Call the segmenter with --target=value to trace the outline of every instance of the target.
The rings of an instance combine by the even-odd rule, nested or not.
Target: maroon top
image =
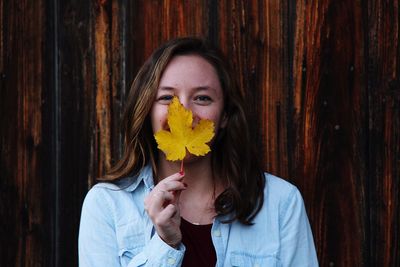
[[[212,224],[206,225],[196,225],[189,222],[181,218],[181,224],[180,228],[182,233],[182,243],[186,246],[186,251],[183,260],[182,266],[187,267],[214,267],[216,264],[216,254],[215,249],[212,242],[211,236],[211,232]]]

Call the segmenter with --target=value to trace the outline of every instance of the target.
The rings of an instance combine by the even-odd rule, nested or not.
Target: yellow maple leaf
[[[179,101],[179,99],[175,96],[170,104],[169,103],[167,120],[170,130],[171,131],[162,130],[158,131],[154,136],[160,150],[162,150],[166,155],[167,160],[174,161],[179,160],[183,160],[186,154],[186,149],[192,154],[198,156],[206,155],[211,149],[207,143],[214,137],[214,123],[209,120],[201,119],[197,125],[192,129],[193,117],[192,112],[184,107]]]

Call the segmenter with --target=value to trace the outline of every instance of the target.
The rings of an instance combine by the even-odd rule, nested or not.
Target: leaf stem
[[[183,174],[184,172],[183,166],[184,160],[182,159],[181,161],[180,174]]]

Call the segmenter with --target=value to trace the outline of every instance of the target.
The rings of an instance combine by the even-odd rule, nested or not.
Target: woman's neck
[[[207,155],[203,157],[194,158],[184,161],[183,170],[185,174],[184,180],[188,185],[201,190],[208,190],[209,188],[214,186],[213,178],[213,174],[211,164],[211,155]],[[162,179],[180,171],[181,165],[181,161],[172,162],[166,160],[164,156],[160,157],[157,163],[158,175],[157,179]]]
[[[181,216],[193,223],[207,224],[212,222],[215,215],[214,204],[215,198],[223,191],[223,187],[216,176],[214,178],[211,165],[211,156],[208,155],[204,157],[192,159],[184,162],[184,170],[185,176],[183,181],[188,185],[186,189],[181,192],[179,199]],[[172,162],[164,160],[158,161],[158,178],[161,179],[179,171],[180,169],[180,162]]]

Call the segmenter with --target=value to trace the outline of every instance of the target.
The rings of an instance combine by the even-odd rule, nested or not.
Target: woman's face
[[[226,123],[226,119],[224,115],[224,95],[215,69],[208,61],[201,57],[196,55],[174,56],[167,66],[160,80],[156,98],[151,111],[151,119],[153,134],[162,129],[168,129],[167,120],[168,106],[171,102],[174,96],[177,96],[182,104],[193,112],[193,127],[197,124],[200,119],[207,119],[213,121],[215,126],[215,133],[217,136],[218,129],[224,127]]]

